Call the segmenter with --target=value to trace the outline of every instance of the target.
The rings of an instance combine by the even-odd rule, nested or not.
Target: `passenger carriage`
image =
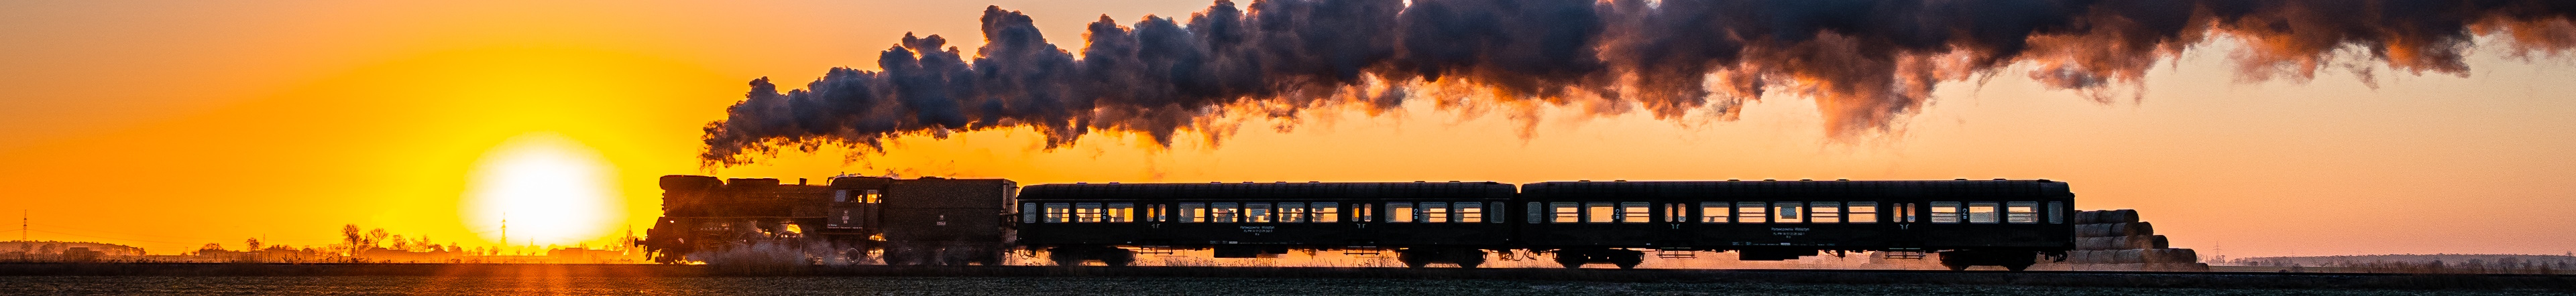
[[[1416,266],[1436,261],[1471,266],[1482,262],[1482,250],[1505,248],[1513,229],[1492,210],[1510,201],[1515,192],[1511,184],[1488,182],[1329,183],[1318,182],[1278,183],[1056,184],[1027,186],[1020,195],[1020,244],[1029,249],[1047,249],[1052,259],[1065,265],[1097,260],[1109,265],[1125,265],[1134,260],[1132,250],[1211,249],[1217,258],[1248,258],[1278,255],[1292,249],[1343,250],[1360,252],[1395,251]]]
[[[1524,185],[1519,198],[1523,211],[1520,247],[1554,253],[1559,263],[1571,268],[1589,263],[1611,263],[1627,269],[1639,263],[1645,250],[1684,257],[1699,251],[1737,251],[1740,260],[1786,260],[1828,252],[1881,251],[1917,254],[1940,251],[1944,264],[1958,270],[1973,265],[1994,265],[2016,270],[2028,267],[2038,255],[2060,256],[2072,247],[2073,226],[2066,223],[2073,196],[2066,183],[2043,180],[1997,180],[1989,181],[1779,181],[1547,182]]]

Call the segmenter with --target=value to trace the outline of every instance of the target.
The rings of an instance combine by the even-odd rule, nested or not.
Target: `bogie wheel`
[[[1058,266],[1079,266],[1087,259],[1082,252],[1066,248],[1057,248],[1049,252],[1049,259]]]
[[[1485,253],[1481,250],[1468,250],[1454,254],[1452,261],[1462,268],[1475,268],[1485,261]]]
[[[1587,260],[1584,255],[1559,252],[1554,254],[1554,260],[1565,268],[1574,269],[1578,269],[1585,264]]]
[[[1411,268],[1423,268],[1433,261],[1429,258],[1434,254],[1428,254],[1432,251],[1418,250],[1406,250],[1398,251],[1398,260],[1405,265]]]
[[[2027,269],[2027,268],[2031,266],[2030,264],[2016,264],[2012,265],[2008,265],[2002,266],[2011,271],[2023,271]]]
[[[1963,271],[1971,267],[1970,265],[1952,264],[1945,263],[1943,265],[1951,270],[1956,271]]]
[[[1637,253],[1623,254],[1617,254],[1613,260],[1615,265],[1622,269],[1632,269],[1641,264],[1643,260],[1643,256],[1642,252],[1635,252]]]
[[[1131,252],[1120,250],[1117,252],[1106,254],[1100,258],[1105,265],[1110,266],[1117,267],[1130,266],[1135,260],[1135,255]]]

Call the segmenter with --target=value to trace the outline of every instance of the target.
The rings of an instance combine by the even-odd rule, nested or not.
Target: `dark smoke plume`
[[[747,98],[728,109],[729,118],[705,126],[703,161],[710,167],[745,164],[787,148],[808,151],[832,145],[879,152],[888,137],[1024,127],[1043,132],[1050,149],[1095,132],[1143,134],[1167,146],[1181,130],[1200,131],[1213,141],[1227,133],[1227,117],[1266,117],[1293,123],[1308,109],[1350,106],[1377,113],[1426,100],[1439,106],[1582,104],[1587,112],[1613,114],[1640,109],[1660,119],[1677,120],[1694,113],[1731,121],[1745,102],[1775,91],[1815,101],[1833,138],[1880,132],[1928,103],[1937,83],[2006,75],[2008,71],[2103,102],[2135,97],[2149,68],[2194,46],[2224,39],[2242,43],[2232,57],[2245,81],[2310,80],[2321,70],[2347,69],[2367,81],[2376,65],[2414,74],[2468,75],[2463,59],[2481,36],[2506,43],[2514,57],[2557,57],[2576,49],[2576,0],[1977,0],[1943,1],[1824,0],[1764,1],[1415,0],[1278,0],[1253,2],[1244,8],[1223,0],[1184,20],[1150,16],[1126,26],[1105,16],[1088,27],[1080,57],[1047,41],[1026,15],[993,7],[981,17],[986,44],[969,55],[938,36],[907,36],[879,56],[879,72],[838,67],[799,90],[781,91],[766,78],[753,80]]]

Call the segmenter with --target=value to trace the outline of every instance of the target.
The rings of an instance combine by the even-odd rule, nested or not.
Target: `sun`
[[[506,245],[566,245],[591,241],[607,236],[623,218],[624,205],[619,194],[613,166],[598,152],[570,138],[551,132],[532,132],[512,137],[486,151],[475,164],[459,208],[467,225],[486,240],[501,241],[507,236]]]

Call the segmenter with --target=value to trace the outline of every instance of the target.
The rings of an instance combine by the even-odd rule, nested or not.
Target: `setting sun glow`
[[[472,177],[460,208],[467,224],[485,239],[498,241],[503,239],[502,227],[508,226],[508,241],[513,244],[569,244],[592,240],[608,234],[624,217],[613,166],[598,152],[574,140],[555,133],[537,132],[516,136],[494,147],[483,155],[471,172]]]

